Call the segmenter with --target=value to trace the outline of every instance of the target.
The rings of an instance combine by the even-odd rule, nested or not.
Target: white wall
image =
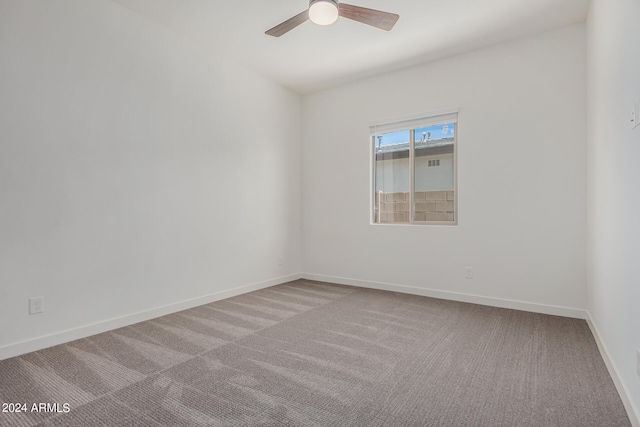
[[[205,52],[191,43],[109,1],[58,0],[0,1],[0,326],[0,358],[29,348],[16,343],[256,283],[264,283],[300,271],[300,97],[235,64]],[[45,314],[28,317],[27,302],[29,296],[45,296]]]
[[[465,300],[460,294],[475,294],[496,305],[503,299],[528,302],[519,307],[580,316],[586,307],[586,194],[586,117],[585,25],[578,25],[317,93],[303,97],[303,237],[304,271],[317,278],[337,278],[346,283],[400,285],[395,288],[419,292],[430,289],[443,292],[433,294]],[[370,225],[370,159],[369,124],[390,118],[458,106],[459,225],[455,227]],[[475,279],[463,279],[463,267],[474,267]]]
[[[636,419],[640,416],[640,378],[636,371],[636,353],[640,347],[640,240],[640,126],[633,131],[629,125],[631,108],[634,102],[640,101],[640,50],[637,44],[640,39],[640,3],[635,0],[592,0],[587,27],[588,44],[588,267],[589,314],[631,400]]]

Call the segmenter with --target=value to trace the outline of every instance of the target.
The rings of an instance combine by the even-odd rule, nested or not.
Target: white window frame
[[[459,109],[455,107],[407,116],[376,122],[370,125],[370,135],[369,142],[371,175],[370,180],[370,199],[369,208],[371,225],[390,226],[422,225],[457,226],[459,217],[458,202],[458,136],[459,132],[458,123]],[[415,129],[449,123],[454,123],[455,129],[453,151],[453,165],[454,217],[453,221],[415,221]],[[376,170],[376,135],[397,131],[410,131],[409,145],[410,209],[408,222],[402,223],[390,223],[376,222],[375,214],[376,204],[375,200]]]

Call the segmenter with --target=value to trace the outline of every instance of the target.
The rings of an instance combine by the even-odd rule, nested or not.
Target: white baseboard
[[[477,295],[445,291],[378,282],[364,281],[362,280],[305,273],[301,276],[305,279],[328,282],[346,285],[390,291],[456,301],[496,307],[512,309],[580,319],[586,319],[586,310],[580,309],[549,305],[524,302],[515,300],[487,297]]]
[[[633,427],[640,427],[640,413],[632,400],[615,364],[601,338],[597,327],[593,321],[588,310],[586,320],[594,337],[599,350],[611,377],[618,392],[629,417],[631,423]]]
[[[97,334],[180,311],[261,289],[295,280],[302,278],[302,274],[297,273],[260,282],[246,285],[175,303],[140,312],[55,333],[0,347],[0,360],[39,350]]]

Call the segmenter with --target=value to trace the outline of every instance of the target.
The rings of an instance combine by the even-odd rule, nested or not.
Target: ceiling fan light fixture
[[[338,19],[339,13],[338,5],[337,1],[331,0],[311,0],[309,8],[309,19],[313,22],[319,25],[331,25]]]

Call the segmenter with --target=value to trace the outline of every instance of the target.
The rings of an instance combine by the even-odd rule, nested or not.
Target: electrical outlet
[[[637,350],[637,375],[640,376],[640,350]]]
[[[464,270],[465,278],[468,279],[472,279],[473,277],[473,269],[470,267],[465,267]]]
[[[284,261],[283,257],[281,255],[278,259],[278,265],[281,266],[283,265]]]
[[[44,297],[34,297],[29,299],[29,313],[30,315],[42,313],[44,312]]]

